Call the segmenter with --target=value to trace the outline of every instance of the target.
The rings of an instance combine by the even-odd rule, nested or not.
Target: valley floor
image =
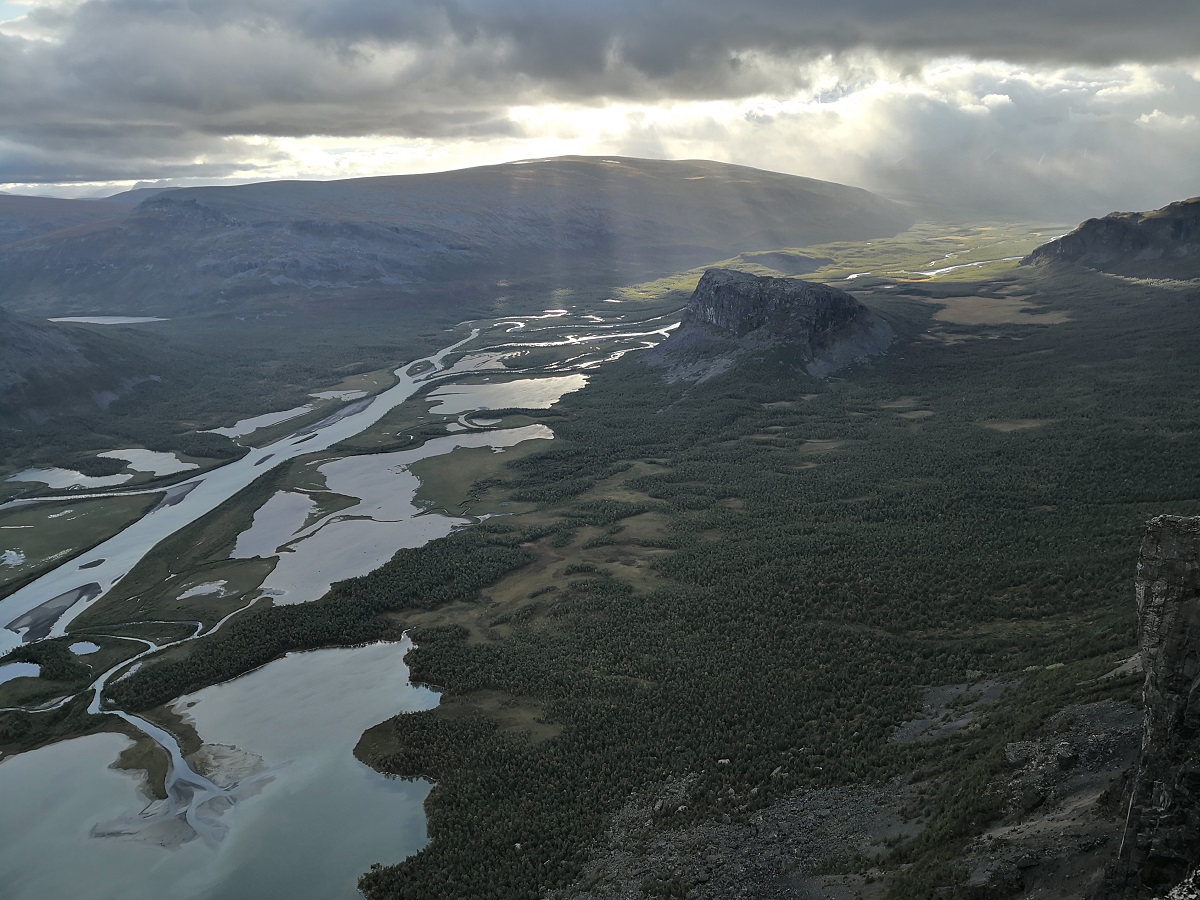
[[[467,455],[424,471],[424,500],[443,509],[508,513],[397,555],[374,573],[336,584],[324,600],[256,611],[108,689],[126,709],[149,709],[298,649],[413,634],[412,677],[444,692],[439,708],[398,716],[367,731],[355,754],[382,772],[437,781],[427,803],[431,845],[398,865],[371,869],[360,883],[368,898],[853,897],[921,898],[992,895],[1072,896],[1110,860],[1119,831],[1118,801],[1136,722],[1137,672],[1117,669],[1134,651],[1133,571],[1141,528],[1151,515],[1200,513],[1200,352],[1194,339],[1193,286],[1136,285],[1093,274],[1022,270],[1010,259],[1037,237],[922,228],[869,249],[838,246],[803,249],[839,262],[817,276],[840,281],[891,323],[898,340],[885,357],[821,381],[804,377],[786,354],[764,353],[703,381],[667,380],[629,355],[591,371],[588,384],[545,411],[499,411],[504,428],[537,421],[551,426],[555,440],[513,455]],[[275,492],[308,484],[298,465],[254,487],[131,576],[130,588],[88,616],[90,630],[125,618],[137,584],[152,584],[165,559],[192,580],[207,572]],[[454,433],[412,406],[349,449],[373,453]],[[70,709],[38,726],[0,713],[0,736],[12,750],[89,726]],[[629,291],[656,310],[678,309],[698,271]],[[937,259],[963,267],[931,277]]]

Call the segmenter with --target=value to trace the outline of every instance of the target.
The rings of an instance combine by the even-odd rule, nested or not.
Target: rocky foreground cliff
[[[702,276],[684,312],[679,329],[646,359],[653,365],[668,365],[673,373],[684,377],[704,377],[725,369],[747,351],[774,349],[780,351],[814,377],[822,377],[855,361],[883,353],[893,338],[891,327],[847,292],[821,284],[796,279],[759,276],[731,269],[710,268]]]
[[[1036,249],[1022,261],[1022,265],[1041,265],[1058,264],[1076,265],[1116,274],[1145,277],[1200,278],[1200,198],[1191,198],[1150,212],[1115,212],[1101,218],[1089,219],[1069,233]]]
[[[1164,892],[1181,882],[1200,862],[1200,517],[1160,516],[1149,523],[1141,550],[1136,583],[1141,660],[1146,673],[1144,692],[1146,713],[1141,756],[1132,786],[1132,799],[1121,856],[1129,886]]]
[[[1068,706],[1049,717],[1040,728],[1004,746],[1004,762],[988,787],[994,802],[991,821],[975,821],[973,837],[960,847],[935,895],[964,900],[1015,900],[1021,898],[1077,900],[1197,900],[1200,889],[1200,671],[1200,519],[1164,515],[1148,523],[1135,582],[1141,653],[1093,684],[1120,683],[1143,665],[1145,709],[1118,697]],[[730,819],[647,832],[662,809],[676,809],[687,794],[682,785],[668,785],[657,795],[638,799],[619,815],[581,880],[586,890],[551,895],[554,899],[633,900],[650,879],[687,885],[686,897],[696,900],[815,898],[873,900],[912,895],[888,893],[887,876],[895,871],[885,848],[921,834],[923,823],[904,812],[930,788],[915,774],[884,785],[859,785],[827,790],[800,790],[743,821]],[[982,718],[1018,681],[931,688],[924,701],[925,717],[897,728],[892,740],[906,745],[938,741]]]

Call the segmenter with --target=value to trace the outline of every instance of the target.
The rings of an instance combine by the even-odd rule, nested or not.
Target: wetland
[[[1133,652],[1133,615],[1127,595],[1139,529],[1150,513],[1197,513],[1196,454],[1200,373],[1184,287],[1117,288],[1106,278],[1027,271],[1007,258],[1038,242],[1032,232],[920,227],[889,241],[780,250],[828,262],[813,277],[844,281],[898,333],[888,355],[825,380],[807,378],[782,354],[760,353],[703,382],[667,381],[638,362],[636,351],[667,336],[699,270],[600,296],[591,306],[474,321],[442,336],[442,352],[388,370],[403,389],[383,409],[381,389],[340,419],[328,408],[251,435],[243,458],[178,481],[195,484],[177,504],[109,528],[116,537],[0,600],[5,625],[58,600],[38,621],[50,640],[27,645],[9,630],[10,665],[41,665],[41,675],[0,685],[0,734],[0,779],[33,805],[49,771],[70,766],[72,827],[32,830],[8,860],[41,846],[121,879],[120,858],[175,872],[197,897],[273,883],[248,857],[261,828],[312,848],[281,823],[336,798],[285,800],[282,785],[313,768],[299,710],[323,722],[349,775],[319,775],[387,822],[386,835],[363,835],[353,816],[338,831],[370,851],[329,850],[338,877],[308,895],[363,892],[370,898],[603,897],[606,873],[593,855],[602,840],[649,860],[656,840],[712,821],[747,827],[793,798],[904,777],[901,838],[878,857],[835,864],[893,900],[944,896],[962,850],[998,814],[1004,745],[1037,734],[1070,704],[1130,698],[1136,678],[1096,680]],[[157,504],[162,489],[150,493],[55,499],[0,510],[7,545],[44,560],[80,542],[48,536],[69,522],[48,515],[93,504]],[[1013,685],[963,728],[922,743],[891,739],[920,713],[931,688],[994,681]],[[696,871],[642,870],[639,890],[653,898],[701,891]],[[170,851],[129,833],[176,834],[189,812],[202,829]],[[632,797],[645,819],[612,838]],[[137,553],[121,537],[158,515]],[[1167,353],[1173,366],[1149,373],[1137,359]],[[141,770],[108,768],[123,753],[141,760]],[[83,602],[68,593],[94,583],[102,593]],[[205,498],[201,482],[226,478],[223,490]],[[12,878],[54,878],[9,864]],[[526,381],[541,387],[517,398],[505,392]],[[100,649],[79,657],[68,648],[84,640]],[[304,680],[319,671],[340,693]],[[289,846],[262,854],[291,860]]]
[[[133,715],[105,699],[106,692],[137,680],[148,661],[168,659],[262,605],[276,609],[319,600],[334,582],[367,574],[405,548],[417,548],[481,519],[462,501],[415,500],[422,483],[411,467],[430,460],[474,451],[487,453],[492,462],[471,472],[496,471],[499,457],[525,444],[550,441],[554,432],[544,424],[469,419],[460,412],[517,407],[541,410],[584,382],[583,376],[527,377],[497,385],[467,385],[450,413],[445,397],[429,395],[441,380],[478,371],[477,361],[458,368],[445,361],[489,330],[478,323],[420,365],[396,369],[393,385],[370,397],[355,388],[317,398],[342,405],[311,424],[250,450],[245,457],[175,483],[166,493],[151,487],[124,494],[42,498],[10,504],[0,518],[31,547],[64,545],[57,553],[13,551],[4,558],[9,568],[49,564],[72,553],[71,524],[95,509],[125,503],[142,514],[75,560],[37,574],[0,601],[10,655],[65,651],[80,661],[56,682],[65,694],[23,706],[34,716],[62,716],[87,700],[87,714],[117,723],[111,729],[0,760],[0,782],[28,793],[48,789],[56,767],[69,763],[79,784],[46,815],[46,827],[7,847],[0,874],[22,898],[76,892],[99,879],[128,896],[158,896],[167,884],[191,897],[253,895],[256,889],[279,888],[279,866],[289,870],[291,897],[354,896],[356,877],[376,862],[400,859],[424,846],[427,782],[385,779],[351,754],[361,732],[391,716],[436,705],[437,694],[409,683],[403,657],[411,645],[397,632],[390,640],[350,649],[287,655],[242,678],[182,695],[149,715]],[[234,529],[216,552],[169,553],[171,574],[152,583],[158,598],[131,597],[138,615],[133,621],[106,621],[103,611],[156,555],[158,546],[206,521],[224,523],[232,518]],[[410,449],[339,456],[339,443],[373,426],[418,393],[425,431]],[[597,317],[578,321],[564,312],[553,314],[554,327],[535,330],[541,346],[585,340]],[[158,476],[196,467],[148,450],[110,454]],[[33,850],[70,855],[73,865],[34,873],[19,864]],[[46,681],[39,663],[16,660],[0,667],[4,682]],[[231,429],[242,439],[294,417],[289,413],[259,415]],[[329,845],[330,822],[343,844]],[[116,764],[135,774],[113,777]],[[427,433],[436,421],[442,436]]]

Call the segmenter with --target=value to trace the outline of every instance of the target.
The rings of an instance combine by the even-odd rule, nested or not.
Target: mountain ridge
[[[67,233],[48,234],[0,247],[0,302],[31,311],[154,313],[209,310],[215,302],[235,304],[371,295],[394,302],[397,294],[466,278],[487,282],[550,277],[572,280],[582,271],[614,284],[656,276],[741,252],[898,233],[912,221],[904,207],[858,188],[716,162],[562,157],[422,175],[382,176],[335,181],[283,181],[224,187],[199,187],[160,191],[137,205],[122,219]]]
[[[0,245],[11,244],[82,226],[90,226],[102,222],[119,218],[127,212],[127,207],[123,204],[106,200],[78,200],[13,194],[0,192]]]
[[[1022,265],[1041,265],[1058,264],[1077,265],[1114,274],[1144,277],[1165,277],[1188,278],[1200,277],[1200,197],[1193,197],[1148,212],[1114,212],[1102,217],[1089,219],[1067,234],[1037,248],[1022,260]]]

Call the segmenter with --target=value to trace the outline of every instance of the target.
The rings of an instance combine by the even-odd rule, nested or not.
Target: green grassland
[[[19,566],[0,566],[0,596],[4,596],[37,577],[43,572],[83,553],[117,533],[141,517],[161,499],[161,494],[88,499],[15,506],[0,512],[0,550],[19,549],[26,561]]]
[[[523,512],[529,509],[529,504],[512,504],[495,480],[504,466],[541,449],[538,441],[526,441],[499,454],[489,447],[457,448],[449,453],[419,461],[410,467],[410,471],[420,479],[421,484],[414,499],[415,505],[457,516],[465,514],[476,515]]]
[[[413,634],[412,676],[444,691],[443,706],[371,728],[355,752],[381,772],[433,778],[429,848],[400,864],[371,869],[360,884],[370,898],[534,898],[551,889],[571,891],[593,844],[632,793],[687,778],[687,815],[655,819],[654,829],[726,815],[741,823],[794,790],[913,777],[921,787],[909,815],[922,829],[882,863],[895,899],[948,897],[957,850],[999,810],[991,783],[1002,770],[1004,744],[1036,734],[1050,715],[1070,704],[1133,694],[1132,678],[1096,680],[1135,650],[1131,584],[1142,525],[1152,515],[1200,513],[1200,347],[1195,340],[1194,291],[1178,286],[1134,285],[1094,273],[1027,270],[1007,261],[934,278],[891,275],[844,284],[891,323],[898,339],[887,355],[822,381],[809,378],[786,352],[763,351],[704,383],[669,382],[631,356],[593,372],[587,389],[565,396],[552,412],[556,440],[502,455],[463,453],[421,463],[425,498],[443,505],[476,494],[512,513],[398,555],[375,573],[340,583],[316,603],[251,611],[214,637],[178,649],[107,691],[127,709],[146,710],[295,650]],[[163,578],[177,557],[193,580],[226,549],[269,493],[305,474],[296,462],[266,476],[142,563],[125,594],[81,629],[129,617],[131,594]],[[838,261],[837,273],[919,267],[960,248],[947,264],[1013,255],[1036,234],[930,228],[870,245],[803,249]],[[890,733],[918,712],[926,687],[984,678],[1017,682],[971,729],[925,744],[893,744]],[[356,451],[387,450],[406,426],[425,438],[446,430],[414,399]],[[682,304],[698,270],[627,290],[651,305]],[[26,747],[40,726],[0,713],[0,736],[16,729]],[[73,721],[64,719],[46,723],[48,739]]]
[[[199,621],[207,627],[246,604],[249,595],[273,568],[274,560],[234,560],[229,557],[239,533],[250,527],[256,510],[271,497],[293,466],[294,462],[265,473],[214,510],[169,537],[141,561],[99,602],[78,616],[72,623],[72,632],[108,631],[119,625],[123,633],[128,633],[126,623],[149,621]],[[221,580],[229,581],[223,595],[205,595],[181,600],[177,598],[191,586]],[[180,636],[172,625],[145,625],[149,636],[158,641]]]

